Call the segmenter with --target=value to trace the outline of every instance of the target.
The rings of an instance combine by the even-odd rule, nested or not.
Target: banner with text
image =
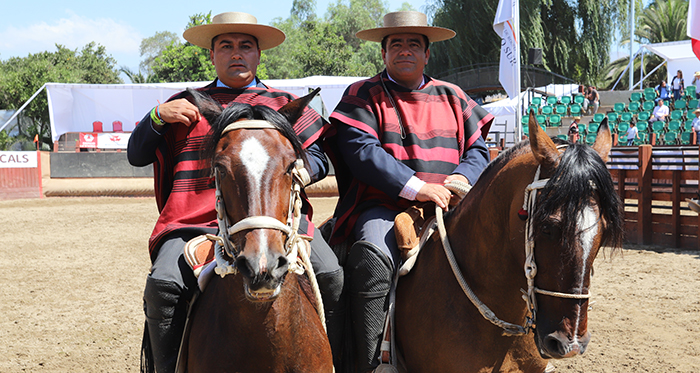
[[[36,151],[0,151],[0,168],[38,168],[38,156]]]

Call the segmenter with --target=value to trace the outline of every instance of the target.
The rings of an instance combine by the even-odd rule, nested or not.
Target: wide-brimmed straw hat
[[[427,25],[427,18],[425,14],[415,11],[403,11],[401,12],[394,12],[386,14],[383,18],[383,27],[368,29],[357,32],[356,36],[361,39],[369,41],[380,42],[388,35],[396,34],[411,33],[424,35],[428,38],[429,42],[434,42],[446,40],[453,38],[456,34],[453,30],[445,28]]]
[[[700,71],[696,71],[694,74],[694,76],[700,76]]]
[[[183,33],[183,37],[189,42],[203,48],[210,49],[212,39],[221,34],[234,33],[238,33],[252,35],[257,39],[259,48],[263,50],[269,49],[279,45],[285,40],[285,33],[274,27],[257,23],[257,18],[247,13],[239,12],[227,12],[216,15],[212,19],[212,23],[203,25],[195,26],[188,29]]]
[[[698,108],[694,110],[693,113],[695,114],[700,113],[700,108]]]

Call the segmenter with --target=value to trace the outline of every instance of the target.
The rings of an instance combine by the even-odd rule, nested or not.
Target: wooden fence
[[[666,147],[643,145],[638,147],[616,147],[612,149],[608,167],[616,184],[616,188],[625,206],[625,225],[626,241],[630,243],[689,249],[700,250],[700,216],[688,208],[685,198],[698,198],[698,183],[700,176],[698,157],[699,146],[682,146]]]

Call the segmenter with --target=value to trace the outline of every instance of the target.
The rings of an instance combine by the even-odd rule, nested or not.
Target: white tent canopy
[[[690,39],[682,41],[677,41],[642,45],[636,54],[641,54],[642,50],[645,49],[663,58],[663,62],[650,71],[645,71],[646,76],[642,77],[639,82],[635,83],[633,88],[640,86],[647,77],[665,63],[667,64],[667,76],[666,80],[669,84],[675,75],[676,76],[678,70],[682,71],[686,86],[691,84],[694,72],[700,71],[700,62],[693,52]],[[661,82],[653,82],[651,86],[655,86]],[[614,90],[617,83],[617,81],[613,87]]]
[[[133,131],[135,126],[153,107],[164,102],[173,95],[189,87],[202,87],[210,82],[188,82],[184,83],[134,84],[74,84],[46,83],[49,106],[49,111],[53,141],[57,141],[62,134],[69,132],[93,132],[92,122],[99,121],[103,123],[105,131],[112,131],[112,122],[121,121],[123,131]],[[334,109],[348,85],[363,78],[355,77],[311,76],[303,79],[281,80],[263,80],[266,85],[301,96],[318,87],[322,88],[320,95],[327,108]]]

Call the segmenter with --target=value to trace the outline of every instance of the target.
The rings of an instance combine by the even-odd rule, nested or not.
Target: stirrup
[[[195,237],[188,241],[184,248],[184,256],[187,263],[191,267],[196,278],[198,278],[204,266],[214,260],[214,243],[212,240],[208,239],[206,235],[201,235],[196,237]]]

